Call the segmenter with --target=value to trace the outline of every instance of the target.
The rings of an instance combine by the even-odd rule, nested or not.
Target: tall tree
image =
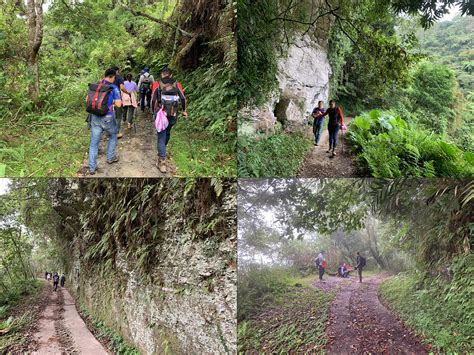
[[[27,3],[28,36],[28,55],[27,59],[30,78],[29,88],[28,89],[30,97],[34,103],[38,103],[40,90],[38,61],[39,53],[43,38],[43,0],[28,0]]]

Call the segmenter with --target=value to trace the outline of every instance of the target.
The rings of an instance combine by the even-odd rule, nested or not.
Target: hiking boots
[[[167,160],[159,157],[158,159],[157,166],[160,172],[164,174],[167,172],[166,161]]]
[[[107,160],[108,165],[109,164],[112,164],[117,162],[119,161],[119,157],[117,156],[116,156],[111,160]]]

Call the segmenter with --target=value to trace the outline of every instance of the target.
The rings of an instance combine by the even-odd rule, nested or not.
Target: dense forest
[[[236,282],[235,277],[236,240],[235,181],[215,179],[202,180],[186,179],[49,180],[45,179],[11,180],[1,197],[0,250],[0,352],[37,351],[43,339],[36,337],[44,307],[56,304],[45,300],[53,293],[44,279],[45,270],[66,274],[67,291],[73,295],[78,310],[91,326],[91,330],[114,353],[130,354],[141,353],[231,352],[235,345]],[[70,327],[70,332],[74,335],[75,329]]]
[[[321,351],[337,352],[331,347],[338,342],[356,342],[351,351],[380,353],[394,351],[402,342],[393,337],[394,330],[385,331],[394,324],[383,325],[381,313],[371,318],[375,309],[390,317],[387,308],[396,315],[419,337],[422,348],[417,352],[463,353],[472,348],[472,323],[470,319],[474,314],[474,305],[471,295],[474,261],[472,252],[473,182],[458,180],[407,179],[399,180],[303,179],[285,180],[262,179],[239,182],[238,218],[239,228],[238,293],[238,351],[260,351],[265,348],[268,352]],[[368,281],[357,286],[356,275],[346,279],[335,276],[343,263],[356,267],[356,251],[367,259],[363,274]],[[324,282],[319,282],[314,260],[321,250],[325,251],[327,264]],[[335,339],[331,330],[338,322],[337,313],[347,309],[351,311],[343,327],[346,333]],[[381,324],[373,324],[376,318]]]
[[[92,1],[45,1],[41,0],[27,1],[1,0],[0,5],[0,59],[2,66],[0,73],[0,163],[0,176],[75,176],[86,155],[89,139],[84,101],[88,84],[99,80],[106,69],[113,65],[118,66],[123,77],[130,72],[134,79],[146,66],[157,79],[163,67],[167,66],[174,70],[174,75],[183,85],[189,104],[189,119],[177,125],[171,149],[179,176],[234,176],[236,168],[234,157],[235,140],[236,100],[234,83],[236,56],[236,44],[233,36],[235,15],[231,0],[205,0],[196,2],[191,0],[137,1],[96,0]],[[150,142],[155,138],[150,129]]]
[[[356,118],[349,124],[347,139],[360,176],[388,177],[407,176],[473,176],[473,148],[472,45],[473,8],[470,4],[460,1],[445,1],[435,4],[429,1],[410,2],[396,1],[363,1],[356,4],[350,1],[308,1],[253,2],[240,0],[238,12],[246,15],[238,18],[239,62],[241,123],[261,119],[248,113],[248,108],[263,107],[273,100],[281,85],[277,79],[283,69],[280,64],[302,36],[309,36],[314,41],[312,46],[328,57],[330,65],[328,96],[341,106],[346,116]],[[275,109],[276,120],[272,135],[258,123],[256,135],[239,135],[239,168],[241,176],[295,176],[311,148],[311,142],[304,127],[297,131],[281,122]],[[457,15],[452,21],[438,22],[443,15],[456,9],[466,16]],[[305,83],[301,83],[291,89],[303,92]],[[311,121],[309,111],[299,121]],[[305,104],[294,98],[295,106]],[[261,94],[256,96],[248,94],[257,91]],[[452,7],[453,3],[463,7]]]

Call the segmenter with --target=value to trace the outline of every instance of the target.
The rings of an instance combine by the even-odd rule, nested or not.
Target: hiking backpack
[[[150,81],[150,76],[147,76],[143,75],[143,79],[142,81],[141,88],[139,89],[143,89],[147,90],[150,89],[151,79]]]
[[[366,265],[366,259],[364,257],[360,256],[360,265],[361,267],[365,267]]]
[[[86,111],[92,114],[99,116],[105,116],[109,111],[108,103],[110,95],[112,94],[113,88],[110,84],[104,84],[101,82],[97,84],[89,84],[89,89],[86,102]]]
[[[180,99],[179,93],[178,82],[174,81],[170,83],[164,83],[163,81],[159,81],[159,87],[161,91],[161,102],[163,107],[165,108],[166,114],[169,118],[175,116],[178,110]]]

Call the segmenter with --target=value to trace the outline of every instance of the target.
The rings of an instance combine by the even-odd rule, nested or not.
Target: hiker
[[[140,77],[138,85],[140,92],[141,111],[144,112],[145,110],[145,105],[150,110],[150,106],[152,93],[151,89],[155,81],[153,77],[149,72],[149,68],[145,68],[143,73]],[[146,103],[145,104],[145,99],[146,99]]]
[[[49,272],[47,272],[47,274],[46,278],[49,283],[51,279],[51,273]]]
[[[127,90],[124,83],[124,80],[120,74],[119,69],[117,66],[112,66],[111,69],[114,69],[116,73],[115,79],[113,83],[118,89],[119,87],[119,92],[122,100],[122,98],[123,94],[130,95],[130,94]],[[121,106],[119,107],[117,106],[114,107],[115,112],[115,116],[117,123],[117,138],[119,139],[123,137],[123,135],[121,132],[121,125],[122,119],[125,123],[126,117],[124,116],[123,107]]]
[[[313,125],[313,133],[315,138],[315,142],[314,145],[318,147],[324,122],[324,114],[325,112],[323,100],[318,102],[318,107],[314,108],[313,112],[312,113],[312,117],[314,118]]]
[[[60,278],[60,286],[63,287],[65,286],[65,275],[63,272]]]
[[[321,250],[315,260],[316,267],[318,268],[319,276],[319,280],[322,281],[323,281],[323,277],[327,264],[325,258],[325,254],[324,250]]]
[[[346,130],[346,126],[344,124],[344,120],[342,111],[341,107],[336,107],[336,101],[332,100],[329,102],[330,106],[326,111],[321,117],[328,115],[329,117],[328,127],[329,137],[329,148],[327,153],[332,153],[332,157],[337,155],[335,151],[338,143],[338,134],[340,129]]]
[[[118,87],[114,85],[116,73],[114,69],[110,68],[105,71],[104,77],[99,83],[90,85],[88,94],[86,100],[87,110],[91,115],[91,138],[89,150],[89,174],[94,175],[97,170],[97,158],[100,140],[104,131],[108,133],[107,158],[107,163],[110,164],[120,161],[115,151],[117,143],[117,136],[118,132],[117,125],[117,120],[115,116],[114,107],[121,107],[122,103]]]
[[[46,281],[48,278],[48,272],[45,272],[45,277],[44,275]]]
[[[363,266],[364,268],[366,264],[366,260],[365,258],[361,256],[359,252],[357,252],[356,262],[357,264],[355,268],[358,271],[359,279],[360,284],[362,281],[362,276]]]
[[[168,122],[166,129],[160,132],[157,131],[157,145],[158,157],[157,166],[161,173],[166,173],[166,147],[170,141],[171,131],[172,127],[176,124],[178,117],[178,110],[180,103],[182,108],[182,113],[184,117],[188,117],[186,110],[187,104],[183,89],[181,84],[173,78],[172,70],[166,67],[162,70],[160,79],[153,94],[152,105],[152,109],[155,119],[162,108],[165,111]]]
[[[137,95],[138,87],[135,81],[132,81],[132,74],[126,74],[126,79],[124,83],[125,88],[129,94],[123,94],[122,97],[123,106],[124,110],[123,114],[124,116],[124,121],[126,118],[128,125],[127,129],[131,129],[132,127],[135,110],[138,106],[137,99]]]
[[[54,276],[53,277],[53,290],[56,291],[57,291],[57,289],[59,281],[59,277],[57,273],[55,272]]]

